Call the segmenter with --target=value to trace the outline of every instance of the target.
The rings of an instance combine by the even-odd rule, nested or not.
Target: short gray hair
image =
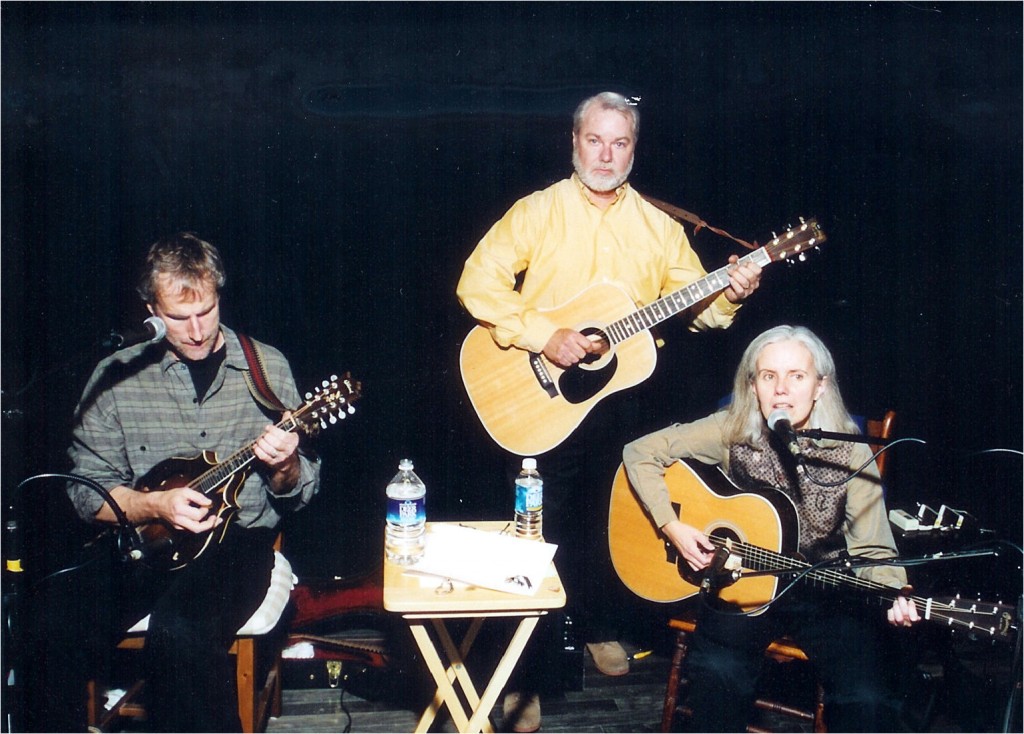
[[[573,118],[573,134],[579,134],[582,124],[583,118],[592,106],[597,105],[602,109],[617,111],[628,116],[631,121],[633,141],[636,142],[638,138],[640,121],[638,107],[622,95],[614,92],[606,91],[583,100],[576,109]]]

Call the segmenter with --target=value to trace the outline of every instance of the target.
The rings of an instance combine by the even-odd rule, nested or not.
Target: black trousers
[[[638,425],[645,415],[643,391],[634,390],[609,396],[597,404],[580,426],[559,446],[537,457],[538,469],[544,481],[543,510],[543,532],[545,541],[558,545],[554,561],[567,595],[566,610],[543,616],[509,685],[510,689],[526,691],[553,691],[559,689],[564,676],[560,654],[565,613],[571,617],[580,642],[598,642],[618,640],[637,601],[616,576],[611,561],[608,540],[608,514],[612,483],[621,460],[623,444],[641,434]],[[522,457],[510,456],[507,461],[508,487],[521,467]]]
[[[265,598],[273,565],[274,529],[246,529],[231,525],[223,542],[213,545],[184,569],[168,572],[153,570],[107,553],[74,571],[46,580],[25,597],[26,613],[17,633],[22,667],[24,725],[17,728],[26,731],[85,731],[86,721],[86,682],[92,675],[110,679],[113,652],[128,627],[148,613],[152,614],[143,658],[149,728],[154,731],[239,731],[234,665],[228,651],[238,630]]]
[[[899,730],[892,666],[888,664],[885,641],[889,631],[884,621],[884,612],[856,601],[823,593],[808,592],[802,595],[786,595],[761,616],[746,616],[701,606],[687,661],[687,676],[691,682],[687,702],[693,712],[690,730],[700,732],[745,731],[753,715],[753,706],[765,661],[764,650],[772,640],[787,633],[805,650],[821,679],[825,693],[825,714],[828,731],[890,732]]]

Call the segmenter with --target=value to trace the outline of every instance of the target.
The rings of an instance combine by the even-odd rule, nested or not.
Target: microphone
[[[103,343],[104,348],[123,349],[145,342],[150,343],[157,343],[165,338],[167,331],[166,324],[162,319],[156,316],[151,316],[145,320],[140,328],[125,331],[123,334],[113,331]]]
[[[797,462],[798,468],[803,469],[805,460],[799,445],[797,433],[793,428],[788,413],[784,410],[779,409],[772,412],[767,419],[767,423],[770,430],[781,439]]]

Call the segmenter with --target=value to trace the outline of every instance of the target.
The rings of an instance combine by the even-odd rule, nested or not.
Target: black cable
[[[855,478],[869,466],[874,462],[876,458],[893,446],[899,443],[906,442],[912,442],[927,445],[927,442],[921,439],[913,438],[900,438],[892,441],[878,450],[866,461],[858,468],[839,481],[833,482],[818,482],[812,475],[809,466],[806,471],[806,476],[810,482],[820,487],[831,488],[841,486]]]
[[[342,731],[344,734],[348,734],[351,732],[352,722],[351,714],[344,701],[346,686],[345,684],[348,679],[348,675],[346,673],[341,679],[339,705],[346,717],[346,723]]]
[[[45,473],[29,477],[18,484],[15,492],[20,494],[22,487],[33,481],[43,479],[62,479],[66,481],[83,484],[101,495],[114,514],[118,525],[116,545],[123,559],[133,559],[133,552],[141,550],[142,542],[135,529],[120,506],[114,499],[109,491],[94,481],[83,476],[66,473]],[[45,578],[50,578],[66,571],[75,570],[87,564],[80,564],[79,566],[67,569],[50,574]]]
[[[866,462],[843,479],[835,482],[818,482],[811,474],[811,469],[807,468],[806,475],[809,481],[820,487],[829,488],[840,486],[856,477],[883,453],[895,445],[904,442],[912,442],[927,445],[926,441],[917,438],[907,437],[893,440],[883,446],[869,458]],[[1024,452],[1015,449],[999,448],[993,448],[966,453],[964,457],[968,459],[978,456],[989,454],[1006,453],[1020,456],[1024,456]]]

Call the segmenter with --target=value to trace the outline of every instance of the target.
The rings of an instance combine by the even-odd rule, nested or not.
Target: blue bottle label
[[[527,512],[535,512],[542,509],[543,486],[541,482],[536,482],[529,485],[517,482],[516,487],[515,511],[520,513]]]
[[[387,505],[387,520],[395,524],[408,525],[414,524],[425,521],[425,498],[413,499],[395,499],[389,498]]]

